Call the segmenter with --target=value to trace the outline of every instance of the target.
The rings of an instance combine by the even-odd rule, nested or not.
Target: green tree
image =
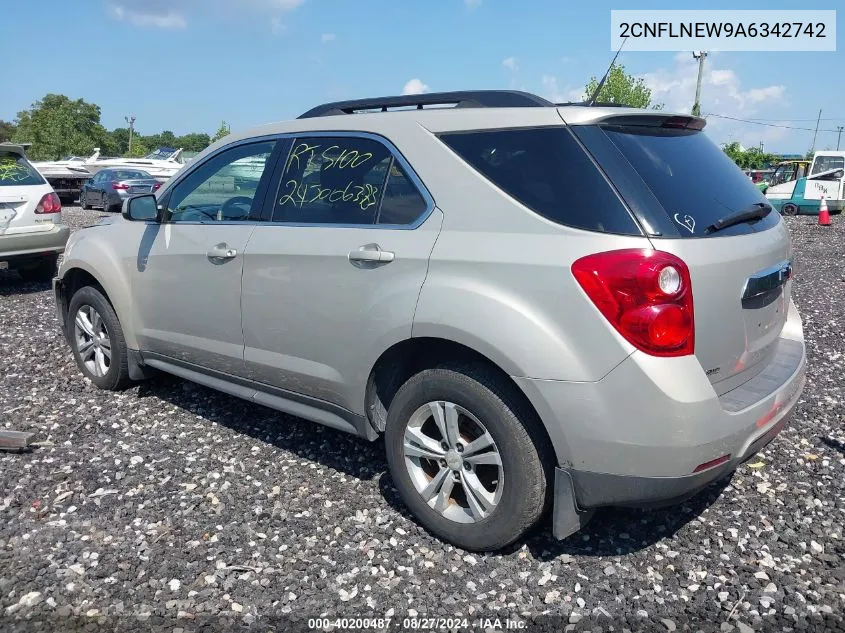
[[[758,148],[743,149],[738,142],[733,142],[723,145],[723,150],[741,169],[762,169],[767,168],[778,162],[778,158],[774,155],[762,151]]]
[[[113,148],[113,152],[115,155],[122,156],[128,152],[129,142],[129,128],[116,128],[110,132]],[[133,140],[133,145],[136,138],[136,136]]]
[[[132,146],[131,151],[124,152],[123,156],[134,158],[140,158],[146,156],[152,151],[146,143],[145,137],[135,136],[132,141]]]
[[[0,120],[0,142],[10,141],[14,134],[16,126],[11,122]]]
[[[18,142],[31,142],[32,146],[28,154],[35,160],[44,160],[59,159],[71,154],[90,155],[95,147],[108,147],[110,143],[109,135],[100,122],[100,108],[96,104],[88,103],[82,99],[72,100],[64,95],[51,93],[32,105],[30,109],[18,113],[15,129],[12,140]]]
[[[183,149],[187,152],[199,152],[203,150],[211,144],[211,139],[209,135],[205,133],[191,133],[178,137],[175,142],[175,146]]]
[[[226,121],[224,120],[215,134],[210,141],[215,142],[221,139],[230,134],[230,128]]]
[[[637,78],[625,71],[624,65],[614,63],[596,100],[598,102],[610,103],[645,109],[650,107],[655,110],[663,110],[663,104],[653,104],[651,90],[642,78]],[[585,87],[584,101],[590,99],[597,89],[600,79],[593,76]]]
[[[172,131],[167,130],[160,133],[147,136],[139,136],[145,146],[149,148],[155,149],[159,147],[174,147],[176,143],[176,138]]]

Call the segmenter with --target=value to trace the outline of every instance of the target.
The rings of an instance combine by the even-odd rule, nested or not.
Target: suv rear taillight
[[[44,195],[38,204],[34,212],[37,214],[45,214],[60,213],[62,209],[60,200],[54,192],[52,192]]]
[[[162,183],[160,182],[155,182],[152,187],[152,191],[157,191],[162,185]]]
[[[689,270],[682,260],[669,253],[644,249],[626,249],[595,254],[584,257],[573,263],[572,270],[574,276],[592,302],[622,336],[640,350],[654,356],[682,356],[694,353],[694,320],[692,291]]]

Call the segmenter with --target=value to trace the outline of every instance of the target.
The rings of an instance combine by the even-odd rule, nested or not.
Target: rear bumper
[[[805,385],[806,353],[800,319],[793,304],[773,357],[757,376],[719,397],[695,357],[656,359],[636,352],[600,381],[576,383],[516,379],[534,405],[548,429],[560,462],[556,479],[555,502],[582,511],[604,506],[647,506],[664,505],[687,498],[713,482],[728,475],[765,446],[786,426]],[[725,460],[709,468],[704,465],[721,458]],[[555,523],[555,535],[567,535]]]
[[[47,252],[59,254],[63,252],[70,233],[69,227],[65,225],[55,225],[55,228],[49,231],[35,233],[4,235],[0,235],[0,260],[9,261],[19,258],[24,259],[40,255]]]

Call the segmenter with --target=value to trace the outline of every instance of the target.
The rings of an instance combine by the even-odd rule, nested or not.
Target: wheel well
[[[422,337],[404,340],[392,346],[381,355],[371,371],[367,384],[365,404],[367,415],[374,428],[381,433],[385,430],[387,411],[397,391],[410,377],[423,370],[438,366],[470,363],[484,366],[498,375],[505,383],[513,386],[512,393],[528,413],[533,415],[549,449],[553,450],[551,440],[536,410],[526,395],[513,379],[493,361],[467,346],[445,339]]]
[[[99,281],[93,275],[82,269],[78,268],[74,268],[69,270],[63,275],[62,280],[64,287],[64,294],[65,308],[69,307],[73,295],[81,288],[87,286],[92,286],[102,293],[105,298],[111,303],[111,300]]]

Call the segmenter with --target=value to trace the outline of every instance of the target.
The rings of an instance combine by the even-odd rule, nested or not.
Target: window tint
[[[392,163],[378,217],[378,224],[388,224],[405,225],[415,223],[427,209],[428,205],[416,186],[406,173],[401,164],[394,160]]]
[[[278,222],[326,224],[374,224],[392,157],[386,146],[371,139],[348,137],[297,138],[287,159],[276,198],[273,219]]]
[[[44,180],[36,169],[30,165],[28,161],[22,156],[16,153],[0,151],[0,186],[14,186],[39,185],[44,184]]]
[[[704,132],[642,126],[608,127],[603,128],[605,133],[633,167],[664,209],[670,222],[675,223],[681,237],[703,237],[708,226],[722,218],[767,201],[759,189]],[[769,214],[766,219],[753,224],[745,223],[720,232],[719,237],[763,230],[777,223],[777,214]]]
[[[267,167],[267,163],[275,145],[274,141],[237,146],[216,155],[195,169],[173,189],[168,202],[169,222],[206,222],[244,220],[249,218],[258,184]]]
[[[563,127],[503,130],[444,134],[441,139],[473,167],[502,190],[538,214],[554,222],[586,230],[637,235],[641,233],[622,203],[592,162],[567,129]]]

